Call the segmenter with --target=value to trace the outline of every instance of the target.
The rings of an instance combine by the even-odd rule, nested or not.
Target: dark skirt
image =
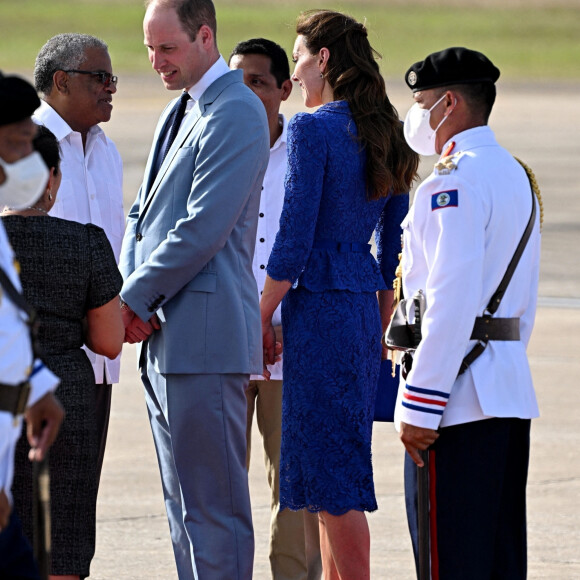
[[[96,476],[98,449],[95,410],[96,387],[93,370],[84,351],[77,349],[60,356],[56,355],[44,356],[47,366],[62,380],[55,393],[65,410],[66,415],[58,435],[49,452],[49,463],[51,500],[51,575],[77,574],[82,577],[89,575],[90,563],[95,551],[97,480]],[[17,445],[13,489],[15,508],[22,522],[24,533],[32,544],[33,541],[33,524],[32,465],[27,457],[30,447],[27,441],[24,424],[23,433]]]

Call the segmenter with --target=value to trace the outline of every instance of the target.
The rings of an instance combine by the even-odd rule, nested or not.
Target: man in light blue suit
[[[258,294],[252,268],[261,186],[269,155],[269,135],[265,109],[257,97],[243,84],[243,71],[230,71],[217,49],[215,11],[211,0],[153,0],[148,3],[144,23],[144,36],[150,60],[168,90],[185,90],[180,97],[169,104],[158,123],[141,190],[128,216],[120,267],[125,279],[122,295],[127,342],[143,342],[139,351],[140,367],[158,459],[179,579],[222,580],[244,580],[252,577],[254,542],[245,458],[246,401],[244,393],[250,374],[263,370]]]

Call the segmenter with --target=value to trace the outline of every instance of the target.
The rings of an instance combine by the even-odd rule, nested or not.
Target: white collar
[[[46,126],[55,136],[60,143],[62,141],[74,131],[53,107],[43,100],[42,101],[40,106],[33,115],[33,120],[38,124]],[[89,131],[88,134],[95,137],[100,135],[104,138],[105,137],[104,132],[98,125],[94,125]]]
[[[284,115],[280,113],[279,116],[279,120],[282,124],[282,132],[270,150],[273,151],[277,149],[287,142],[287,129],[288,123]]]
[[[497,143],[493,132],[488,125],[483,125],[467,129],[454,135],[446,142],[442,149],[443,152],[447,150],[453,142],[454,146],[451,153],[455,153],[466,149],[470,149],[476,146],[489,145],[493,145]]]
[[[195,101],[199,101],[201,97],[208,87],[219,78],[230,71],[224,58],[220,55],[218,59],[204,74],[197,83],[192,86],[188,91],[191,97]]]

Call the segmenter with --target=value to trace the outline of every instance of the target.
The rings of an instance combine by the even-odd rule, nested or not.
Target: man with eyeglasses
[[[49,213],[53,216],[83,223],[92,223],[104,229],[118,261],[124,230],[122,179],[122,161],[116,147],[98,125],[111,119],[113,95],[116,91],[117,77],[112,74],[112,67],[107,45],[102,40],[86,34],[66,33],[52,37],[41,49],[36,59],[34,74],[35,85],[43,100],[33,118],[39,124],[44,125],[54,133],[60,143],[62,180],[55,205]],[[99,455],[97,482],[100,477],[108,427],[111,399],[111,384],[119,382],[120,356],[113,360],[86,350],[93,367],[97,386],[96,404],[99,444]]]

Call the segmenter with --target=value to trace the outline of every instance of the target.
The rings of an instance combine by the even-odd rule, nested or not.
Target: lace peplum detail
[[[380,289],[386,289],[379,266],[371,253],[340,252],[331,250],[313,248],[310,254],[305,267],[295,283],[296,287],[301,286],[313,292],[321,292],[329,289],[344,290],[355,292],[374,292]]]

